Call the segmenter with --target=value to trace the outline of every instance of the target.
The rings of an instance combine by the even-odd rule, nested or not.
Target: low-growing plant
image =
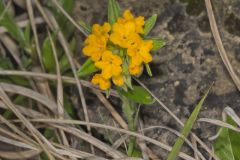
[[[89,57],[79,70],[78,73],[79,77],[90,76],[92,84],[98,85],[100,89],[106,91],[107,98],[111,93],[110,88],[115,88],[117,91],[122,102],[122,109],[127,120],[128,124],[129,130],[136,131],[138,127],[138,113],[137,115],[138,106],[144,104],[151,104],[155,101],[152,97],[143,87],[132,84],[132,77],[140,77],[145,67],[148,74],[152,77],[152,73],[149,64],[153,59],[151,53],[152,50],[157,50],[164,46],[164,41],[160,38],[152,38],[148,36],[149,33],[154,26],[154,25],[158,16],[154,15],[147,20],[142,16],[135,17],[129,9],[122,12],[118,4],[115,0],[109,0],[108,7],[108,22],[104,22],[102,25],[98,24],[94,24],[92,27],[87,29],[90,33],[84,42],[83,54]],[[128,146],[128,155],[133,156],[137,154],[137,147],[135,142],[135,138],[131,137]],[[86,24],[82,26],[86,29]]]

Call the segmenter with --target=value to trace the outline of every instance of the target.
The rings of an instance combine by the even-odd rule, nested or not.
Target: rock
[[[203,94],[214,81],[214,86],[204,104],[204,105],[199,117],[221,119],[223,108],[230,105],[238,114],[240,111],[239,106],[240,96],[222,61],[212,36],[205,7],[204,1],[194,0],[189,1],[185,0],[149,0],[144,1],[130,0],[126,1],[119,1],[122,10],[129,8],[136,14],[148,17],[154,14],[158,14],[157,24],[151,33],[152,36],[158,36],[163,37],[167,42],[167,46],[154,53],[154,60],[150,65],[154,73],[154,77],[149,77],[145,71],[140,80],[180,119],[185,121],[190,115]],[[224,46],[226,48],[227,54],[234,68],[240,77],[240,54],[239,39],[240,17],[239,19],[240,4],[237,0],[225,1],[212,1],[217,22]],[[164,125],[180,131],[181,126],[158,104],[156,103],[150,106],[142,106],[141,113],[145,126]],[[78,4],[87,6],[84,8],[78,8],[76,13],[78,17],[92,24],[106,21],[107,13],[106,0],[99,4],[97,0],[83,0]],[[198,136],[203,139],[206,143],[210,144],[207,138],[216,134],[217,127],[204,123],[198,123],[193,127]],[[146,136],[157,138],[168,145],[172,145],[176,137],[172,134],[163,130],[159,131],[153,130],[147,132]],[[148,145],[161,159],[166,159],[166,151],[154,146]],[[186,149],[190,154],[192,150]],[[120,108],[120,103],[115,104]]]

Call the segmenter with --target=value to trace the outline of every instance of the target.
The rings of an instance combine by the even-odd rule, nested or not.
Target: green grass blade
[[[144,27],[144,31],[143,36],[146,37],[152,29],[153,28],[155,24],[157,19],[157,15],[155,13],[154,15],[150,17],[150,18],[146,20]]]
[[[43,63],[45,67],[48,72],[54,72],[55,70],[55,65],[54,56],[50,42],[50,40],[47,36],[43,43],[42,50]]]
[[[115,0],[108,0],[108,21],[111,25],[115,23],[120,15],[120,8],[118,2]]]
[[[213,147],[214,145],[214,151],[217,156],[221,159],[228,160],[240,160],[240,151],[239,153],[240,147],[240,133],[227,128],[222,127],[219,135],[215,141]],[[235,127],[237,127],[237,125],[233,120],[231,117],[227,117],[227,123]]]
[[[79,20],[79,24],[82,28],[85,35],[89,35],[92,31],[91,26],[83,21],[81,20]]]
[[[151,69],[148,63],[145,63],[145,66],[148,74],[151,78],[153,76],[152,73]]]
[[[96,68],[93,61],[89,58],[89,60],[88,58],[82,66],[81,66],[77,72],[78,76],[81,77],[87,76],[99,70],[97,69],[99,68]]]
[[[198,115],[202,107],[203,103],[205,100],[211,88],[211,86],[199,102],[192,113],[187,121],[184,126],[181,132],[181,134],[185,137],[187,137],[191,130],[195,121],[196,121]],[[184,139],[182,137],[178,137],[171,151],[168,156],[167,160],[175,160],[179,153],[182,146],[184,142]]]
[[[21,45],[19,46],[23,48],[27,51],[30,51],[30,47],[28,46],[30,46],[27,42],[24,36],[24,35],[23,31],[19,28],[16,22],[13,17],[12,17],[8,14],[9,13],[5,11],[5,8],[4,1],[0,1],[0,25],[5,27],[9,33],[13,38],[17,40],[17,42]]]

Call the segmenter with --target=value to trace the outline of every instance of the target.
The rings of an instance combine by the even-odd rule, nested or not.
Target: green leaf
[[[57,15],[59,15],[58,19],[57,19],[61,29],[63,30],[67,38],[68,37],[72,34],[72,33],[74,29],[73,25],[72,25],[66,17],[67,16],[64,16],[60,11],[59,14]],[[75,1],[73,0],[61,0],[59,1],[61,5],[66,12],[71,15],[72,13]]]
[[[14,115],[14,114],[11,110],[7,110],[2,114],[5,119],[11,119]]]
[[[44,134],[43,132],[44,137],[47,137],[45,138],[50,139],[55,136],[54,131],[50,129],[45,129]]]
[[[144,30],[143,35],[144,37],[147,36],[154,26],[156,22],[157,18],[157,15],[156,14],[152,15],[149,19],[147,19],[144,26]]]
[[[70,101],[68,97],[64,95],[64,109],[69,116],[74,119],[76,118],[76,111],[75,113],[74,108]]]
[[[69,21],[56,6],[52,1],[46,1],[46,4],[49,8],[53,14],[57,21],[66,38],[70,38],[68,37],[73,33],[74,29],[74,26]],[[70,15],[72,14],[73,9],[75,1],[76,0],[57,0],[57,1],[66,12]]]
[[[112,25],[115,23],[120,15],[120,8],[118,2],[115,0],[108,0],[108,22]]]
[[[23,86],[28,86],[29,85],[29,81],[24,77],[14,76],[15,75],[11,76],[10,75],[10,79],[14,82],[13,83]]]
[[[77,41],[75,37],[73,37],[70,42],[69,45],[70,43],[70,48],[73,54],[75,54],[76,53],[77,45],[79,42],[80,41]]]
[[[68,59],[66,55],[64,54],[61,58],[59,64],[60,62],[60,68],[62,72],[63,73],[67,71],[70,67]]]
[[[25,77],[21,77],[12,75],[13,76],[0,76],[0,78],[1,82],[6,81],[11,81],[11,83],[15,83],[16,84],[27,86],[29,83]],[[14,69],[13,65],[11,61],[8,57],[0,57],[0,70],[10,70]]]
[[[216,154],[220,159],[229,160],[240,160],[240,151],[239,153],[240,147],[240,133],[234,131],[227,128],[221,128],[221,129],[220,133],[218,137],[215,141],[214,146],[214,151]],[[227,117],[227,122],[232,125],[236,127],[237,126],[235,122],[229,117]]]
[[[132,79],[130,75],[128,74],[129,75],[125,75],[124,78],[124,82],[127,86],[128,87],[131,89],[133,89],[132,83]]]
[[[28,24],[25,29],[24,32],[24,37],[27,43],[30,44],[31,40],[31,29],[30,24]]]
[[[72,10],[73,10],[74,4],[75,3],[74,0],[59,0],[59,2],[63,8],[67,13],[71,14]]]
[[[150,77],[152,77],[152,72],[150,67],[148,63],[145,63],[145,65],[147,72]]]
[[[11,17],[5,9],[4,1],[2,0],[0,2],[0,26],[2,26],[6,28],[9,33],[20,45],[20,47],[24,48],[26,51],[30,51],[30,46],[27,42],[24,36],[24,34],[23,32],[17,24],[13,17]]]
[[[92,73],[97,72],[95,71],[99,71],[98,70],[95,66],[93,61],[89,58],[89,60],[88,58],[82,66],[81,66],[77,72],[77,73],[79,77],[83,77],[91,74]]]
[[[32,64],[34,59],[32,55],[32,58],[30,55],[24,54],[22,55],[21,56],[21,60],[24,67],[27,68],[31,67]]]
[[[162,39],[160,38],[156,38],[158,39],[152,39],[153,41],[153,49],[151,50],[156,51],[158,50],[164,46],[165,46],[166,42]]]
[[[202,107],[203,103],[205,100],[211,88],[211,86],[199,102],[192,113],[191,114],[189,118],[186,122],[181,132],[182,135],[186,138],[189,134],[193,126]],[[184,142],[184,139],[182,137],[178,137],[171,151],[168,156],[167,160],[175,160],[177,157]]]
[[[14,68],[12,63],[10,59],[7,57],[0,57],[0,70],[9,69],[13,69]]]
[[[131,156],[134,157],[140,157],[138,158],[142,157],[142,153],[141,150],[134,148],[133,152]]]
[[[42,152],[40,155],[40,160],[49,160],[48,155],[47,157],[46,153]]]
[[[137,103],[142,104],[153,104],[155,100],[153,98],[148,91],[143,88],[144,87],[138,86],[133,86],[133,89],[132,90],[128,90],[127,92],[121,89],[119,89],[117,90],[119,94],[124,96],[129,99]]]
[[[43,59],[43,63],[47,71],[52,72],[56,71],[55,70],[55,64],[54,55],[52,49],[51,42],[50,44],[50,40],[48,37],[44,40],[42,48]]]

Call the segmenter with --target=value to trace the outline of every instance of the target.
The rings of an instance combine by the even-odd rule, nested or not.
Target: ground
[[[130,9],[137,15],[142,15],[148,17],[156,13],[158,17],[155,27],[151,33],[151,36],[161,37],[166,40],[167,45],[158,51],[153,53],[154,61],[150,64],[154,77],[149,77],[145,72],[140,79],[161,101],[183,121],[187,119],[204,92],[214,81],[214,85],[200,113],[200,117],[221,119],[221,115],[224,108],[228,106],[232,108],[239,114],[239,109],[240,95],[223,64],[211,33],[210,27],[205,7],[204,1],[192,0],[126,0],[119,2],[122,9]],[[240,23],[240,3],[236,0],[228,0],[218,1],[212,1],[216,19],[223,43],[230,61],[238,75],[240,75],[240,29],[239,31]],[[77,2],[75,7],[74,18],[84,20],[90,24],[97,23],[103,23],[107,18],[107,0],[82,0]],[[141,106],[141,114],[145,127],[155,125],[165,125],[178,130],[180,127],[172,117],[168,114],[156,103],[150,106]],[[217,128],[205,123],[198,123],[193,127],[196,134],[206,142],[209,143],[208,138],[216,133]],[[156,129],[145,133],[146,135],[159,140],[172,146],[176,137],[162,129]],[[107,116],[104,108],[98,103],[93,102],[94,98],[89,98],[87,102],[91,103],[90,111],[92,121],[105,121],[102,117]],[[164,158],[166,152],[154,146],[150,146],[160,157]],[[112,100],[117,110],[121,112],[119,101]]]

